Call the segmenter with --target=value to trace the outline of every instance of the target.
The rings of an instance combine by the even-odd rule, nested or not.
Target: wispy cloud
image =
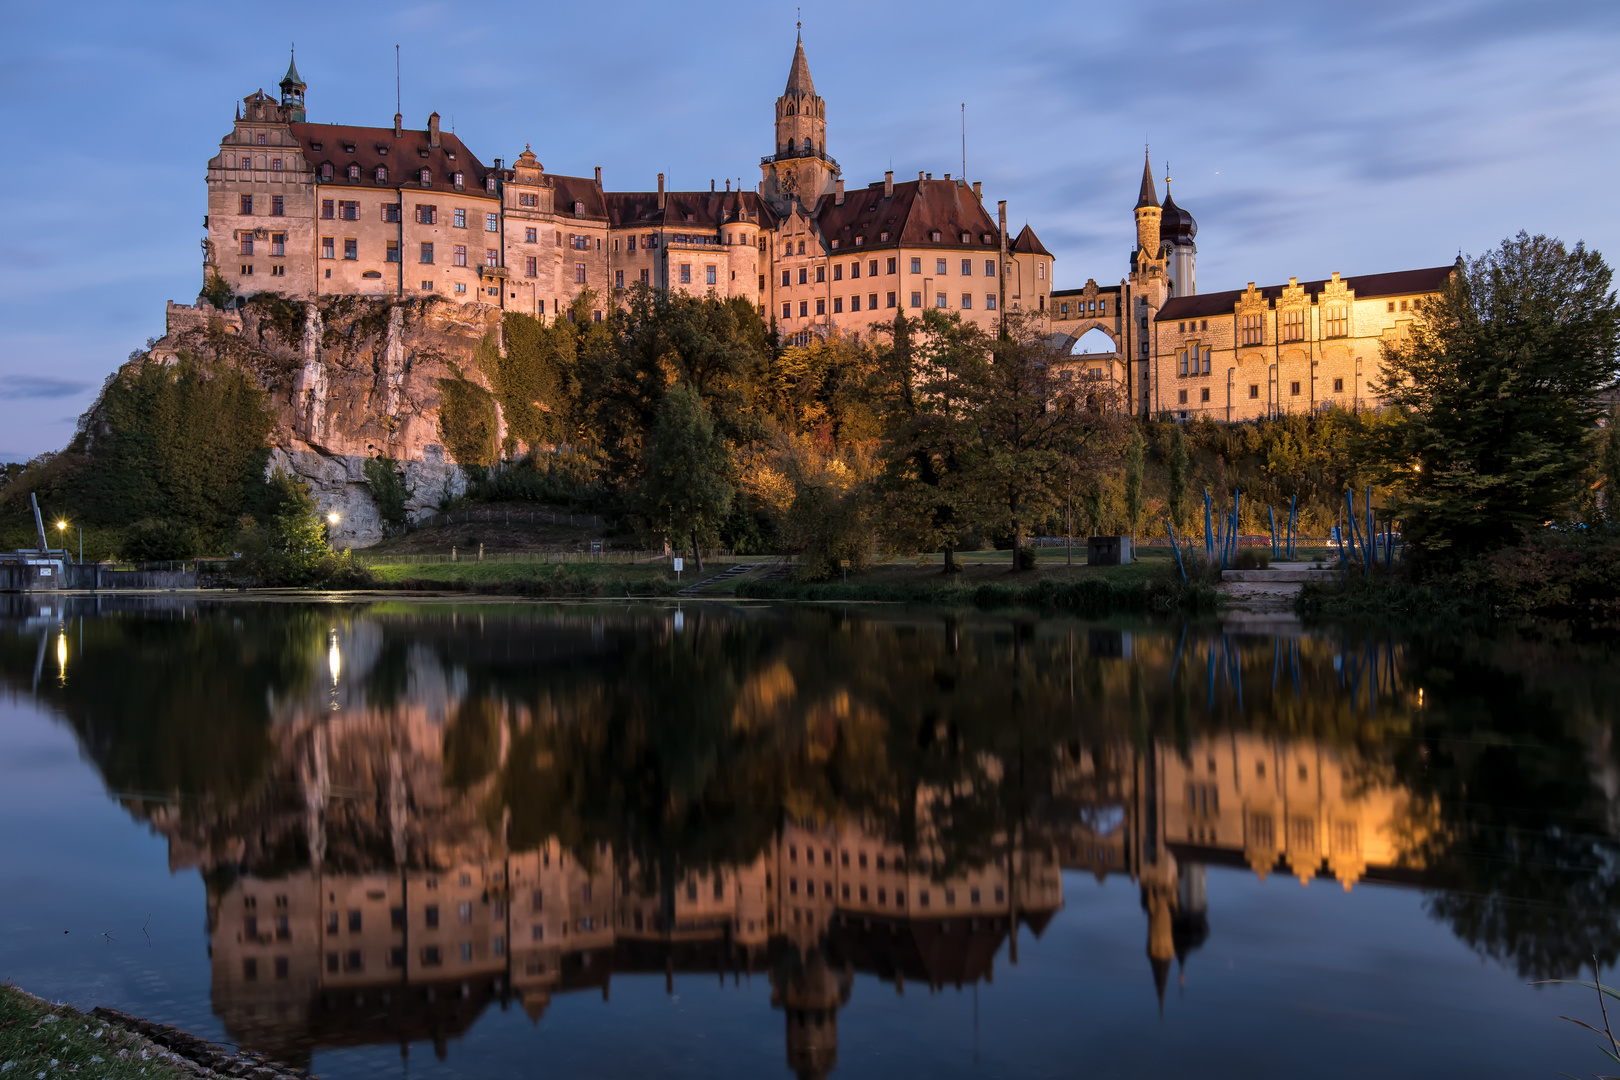
[[[90,388],[92,384],[82,381],[30,375],[0,375],[0,397],[15,399],[56,399],[73,397]]]

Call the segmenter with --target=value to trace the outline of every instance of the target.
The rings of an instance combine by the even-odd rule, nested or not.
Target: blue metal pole
[[[1209,491],[1205,488],[1204,492],[1205,510],[1205,531],[1206,565],[1212,565],[1214,560],[1214,553],[1212,527],[1211,504]]]
[[[1172,542],[1181,576],[1184,583],[1187,581],[1187,575],[1180,551],[1179,542],[1172,522],[1167,521],[1167,525]]]
[[[1272,559],[1276,560],[1278,556],[1278,545],[1276,527],[1275,510],[1274,506],[1268,506],[1268,510],[1270,526],[1271,552]]]

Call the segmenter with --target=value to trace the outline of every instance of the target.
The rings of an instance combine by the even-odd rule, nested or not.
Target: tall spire
[[[1145,150],[1143,175],[1139,199],[1135,209],[1160,206],[1156,193],[1156,189],[1151,170],[1151,163]]]
[[[790,70],[786,86],[785,93],[791,94],[798,93],[814,95],[815,91],[802,43],[802,28],[801,28]]]

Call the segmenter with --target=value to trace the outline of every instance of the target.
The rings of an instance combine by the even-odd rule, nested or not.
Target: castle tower
[[[288,71],[279,84],[281,91],[281,105],[285,113],[285,119],[289,122],[300,123],[306,121],[305,98],[306,85],[297,72],[294,56],[290,58]]]
[[[1166,259],[1171,296],[1196,295],[1196,247],[1194,240],[1197,230],[1196,221],[1190,213],[1176,205],[1170,193],[1171,181],[1167,171],[1165,200],[1161,210],[1161,218],[1158,237]]]
[[[1137,230],[1137,251],[1145,251],[1149,259],[1156,259],[1158,255],[1160,230],[1163,212],[1156,194],[1156,187],[1151,172],[1151,166],[1145,153],[1144,168],[1139,198],[1134,210]]]
[[[762,164],[763,178],[760,192],[780,212],[785,213],[795,200],[807,208],[813,208],[819,197],[831,191],[840,172],[839,165],[826,154],[825,101],[816,93],[803,47],[801,34],[797,42],[784,93],[777,99],[775,115],[775,147],[773,155]]]

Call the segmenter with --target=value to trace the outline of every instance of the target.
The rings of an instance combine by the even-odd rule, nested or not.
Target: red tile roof
[[[1050,257],[1052,253],[1046,249],[1030,226],[1026,224],[1014,240],[1011,249],[1014,253],[1046,255]]]
[[[377,189],[396,188],[404,184],[421,191],[485,195],[485,178],[491,172],[453,133],[441,132],[439,148],[430,148],[428,131],[407,129],[397,138],[391,128],[296,122],[289,125],[309,164],[319,173],[322,164],[332,164],[333,179],[322,183]],[[360,180],[350,182],[345,175],[350,164],[360,165]],[[415,178],[423,167],[431,171],[430,183],[424,187]],[[387,180],[379,183],[375,178],[377,165],[387,167]],[[455,172],[463,173],[464,189],[457,189],[451,181]]]
[[[696,191],[666,192],[666,208],[660,212],[657,192],[612,192],[606,194],[609,224],[614,227],[621,227],[716,228],[737,220],[739,212],[747,214],[747,220],[764,228],[773,228],[778,218],[755,192],[714,192]]]
[[[838,240],[840,252],[856,248],[856,237],[863,238],[860,248],[936,245],[941,248],[969,248],[991,252],[999,249],[998,227],[970,187],[955,180],[918,180],[895,183],[893,197],[885,197],[882,183],[847,192],[843,206],[836,205],[835,195],[821,197],[811,214],[828,243]],[[970,236],[965,244],[960,237],[964,232]],[[941,237],[937,242],[932,237],[937,231]],[[888,240],[880,239],[886,231]]]
[[[1341,279],[1359,299],[1404,295],[1428,294],[1440,291],[1456,268],[1452,265],[1358,276]],[[1221,292],[1171,298],[1157,315],[1155,321],[1163,321],[1231,314],[1246,290],[1230,290]],[[1299,283],[1308,296],[1318,297],[1327,284],[1326,280]],[[1282,295],[1286,285],[1273,285],[1258,290],[1270,303]]]

